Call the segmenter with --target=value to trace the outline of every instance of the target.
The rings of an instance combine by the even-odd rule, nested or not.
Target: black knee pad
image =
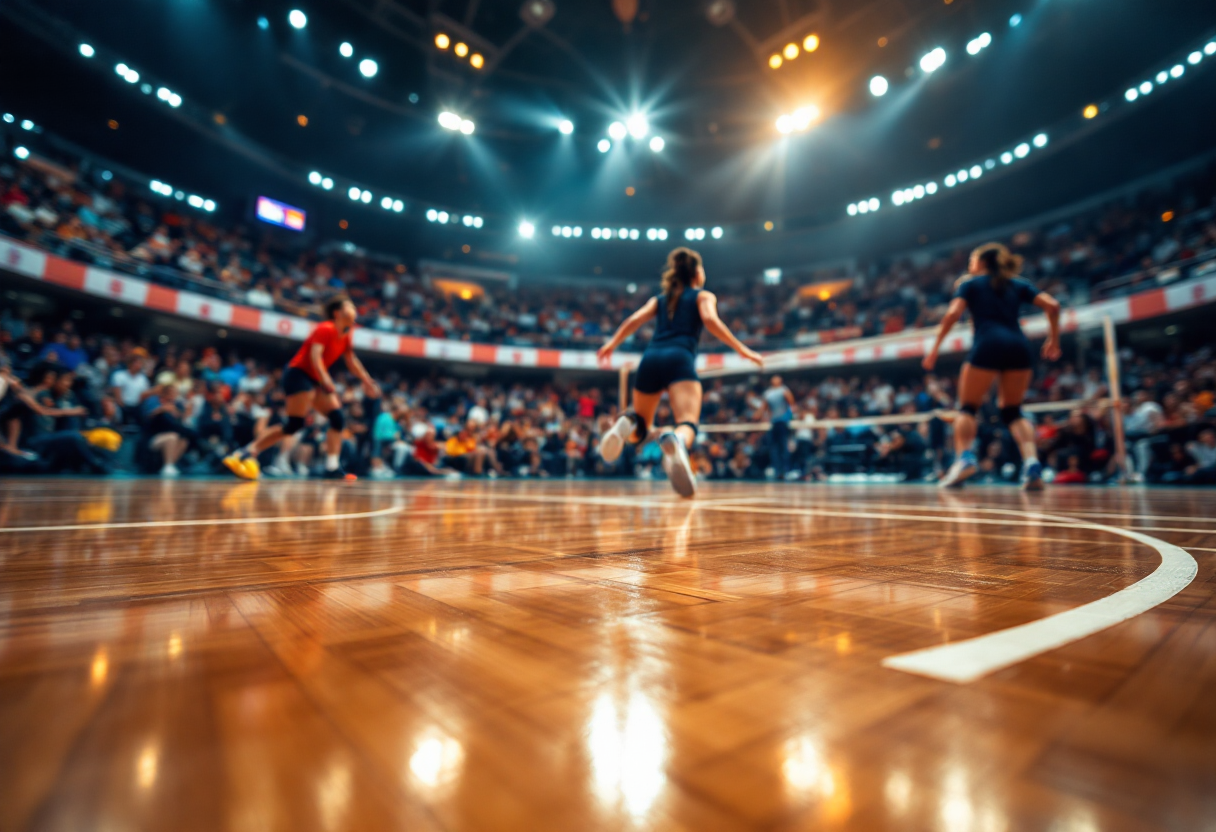
[[[697,423],[685,421],[677,424],[677,428],[684,426],[688,427],[692,430],[694,435],[694,440],[699,431],[699,426]]]
[[[344,430],[346,423],[345,417],[341,408],[336,408],[327,414],[327,418],[330,428],[336,431],[340,431]]]
[[[304,428],[305,424],[305,418],[298,416],[288,416],[287,420],[282,429],[283,434],[287,436],[294,435]]]
[[[628,441],[632,444],[638,444],[644,440],[649,431],[649,427],[645,422],[640,415],[632,410],[627,410],[624,415],[630,418],[634,424],[634,432],[628,437]]]
[[[1001,421],[1007,426],[1020,419],[1024,418],[1022,411],[1020,406],[1009,406],[1000,408],[999,414]]]
[[[971,416],[974,418],[978,416],[978,405],[962,404],[959,409],[961,412]]]

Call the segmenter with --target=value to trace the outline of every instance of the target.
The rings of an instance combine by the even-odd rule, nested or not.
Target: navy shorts
[[[288,366],[283,374],[281,383],[285,394],[289,396],[313,390],[317,384],[309,375],[299,368]]]
[[[1017,371],[1034,369],[1034,351],[1031,342],[1023,335],[1012,333],[985,333],[976,337],[968,361],[973,367],[993,371]]]
[[[637,369],[634,387],[639,392],[645,394],[653,394],[662,392],[673,383],[684,381],[699,381],[695,365],[695,354],[684,348],[672,346],[664,347],[647,348]]]

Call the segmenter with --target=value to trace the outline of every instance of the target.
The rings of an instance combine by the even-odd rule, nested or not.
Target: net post
[[[619,412],[624,413],[629,407],[629,384],[630,364],[627,362],[622,364],[619,370]]]
[[[1118,482],[1126,481],[1126,448],[1121,405],[1121,385],[1116,336],[1113,320],[1109,315],[1102,318],[1112,428],[1115,442],[1115,456]]]

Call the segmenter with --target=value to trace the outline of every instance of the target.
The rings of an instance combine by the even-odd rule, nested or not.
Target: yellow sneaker
[[[223,459],[223,464],[234,474],[240,478],[245,479],[257,479],[258,475],[260,471],[257,466],[256,460],[244,460],[235,454],[231,454]],[[251,461],[253,464],[253,469],[248,468]]]
[[[245,478],[251,480],[257,480],[260,476],[260,465],[255,457],[248,457],[244,462]]]

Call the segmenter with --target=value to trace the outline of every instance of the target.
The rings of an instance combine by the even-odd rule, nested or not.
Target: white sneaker
[[[978,469],[977,461],[973,453],[964,453],[956,460],[938,484],[939,488],[958,488],[962,486],[964,481],[976,473]]]
[[[173,464],[167,464],[160,470],[160,476],[166,478],[176,478],[180,476],[180,470]]]
[[[690,498],[694,496],[696,491],[696,483],[686,450],[682,441],[675,433],[669,432],[660,437],[659,442],[664,458],[664,467],[674,490],[681,496],[685,498]]]
[[[310,476],[311,472],[308,466],[302,462],[298,463],[296,469],[298,476],[306,478]]]
[[[599,447],[600,457],[609,464],[615,463],[619,458],[627,441],[634,431],[635,423],[630,416],[621,416],[613,426],[604,434]]]

